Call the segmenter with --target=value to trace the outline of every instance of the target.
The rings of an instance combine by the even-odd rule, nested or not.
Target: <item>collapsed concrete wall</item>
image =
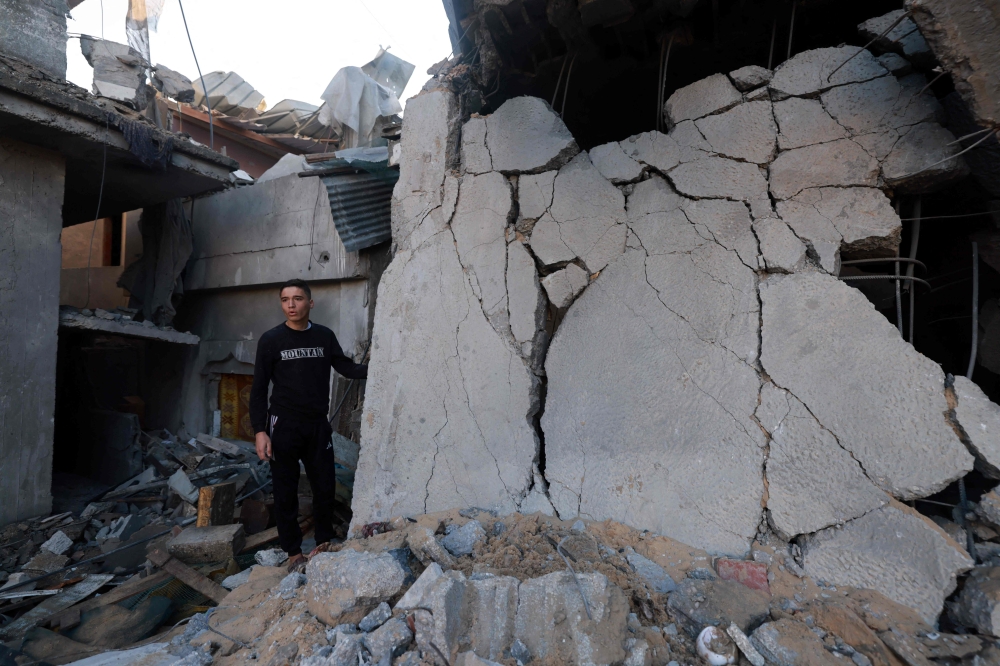
[[[54,79],[65,80],[67,67],[66,54],[66,17],[69,11],[66,0],[8,0],[0,4],[0,53],[20,59],[38,68]]]
[[[51,510],[51,485],[60,267],[61,257],[60,241],[66,160],[57,154],[4,138],[0,143],[0,220],[0,389],[0,505],[0,525],[47,513]]]
[[[940,367],[915,351],[861,293],[839,279],[841,252],[891,256],[898,247],[902,225],[886,194],[926,192],[967,175],[952,134],[938,124],[940,109],[921,75],[896,76],[871,54],[847,47],[801,52],[772,72],[718,74],[676,91],[665,104],[670,133],[650,132],[581,152],[560,120],[543,100],[516,97],[487,118],[473,117],[460,130],[456,100],[448,90],[432,89],[408,102],[393,220],[397,253],[380,288],[354,506],[354,527],[398,515],[456,507],[556,511],[560,518],[612,519],[669,536],[715,553],[743,556],[766,525],[781,537],[801,542],[806,570],[830,584],[869,586],[933,619],[971,560],[940,528],[896,501],[930,496],[973,469],[972,446]],[[871,534],[879,534],[877,553],[851,554]]]

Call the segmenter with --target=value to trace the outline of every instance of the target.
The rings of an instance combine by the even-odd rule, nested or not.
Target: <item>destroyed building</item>
[[[383,88],[398,97],[405,68],[383,52],[363,68],[345,68],[328,84],[321,106],[286,100],[267,111],[260,93],[232,71],[213,73],[195,84],[158,65],[149,91],[128,50],[107,60],[108,81],[145,108],[173,160],[137,187],[130,128],[116,152],[99,213],[76,212],[76,222],[126,214],[120,226],[92,222],[63,237],[63,299],[83,298],[66,271],[86,271],[88,300],[95,255],[135,308],[63,308],[55,357],[3,367],[13,384],[29,388],[49,361],[53,381],[55,461],[104,484],[90,501],[49,517],[43,498],[1,516],[0,565],[11,577],[0,591],[0,636],[16,662],[269,664],[1000,664],[1000,12],[989,2],[698,2],[673,0],[444,0],[453,54],[429,70],[430,81],[410,100],[375,108]],[[300,573],[286,570],[268,511],[266,466],[251,454],[245,406],[257,340],[274,322],[274,286],[293,276],[309,281],[323,321],[356,360],[371,355],[369,380],[330,386],[341,537]],[[2,140],[65,160],[66,203],[85,192],[102,134],[71,128],[58,133],[37,111],[15,117],[26,97],[52,115],[52,88],[77,101],[68,109],[101,130],[90,106],[138,115],[95,80],[96,98],[59,81],[58,56],[0,33],[0,50],[13,74]],[[151,252],[146,222],[136,245],[137,210],[190,228],[168,287],[135,279]],[[23,477],[38,498],[47,486],[44,442],[54,439],[33,420],[20,436],[40,442],[38,454],[21,454]],[[370,96],[350,119],[332,100],[362,81]],[[218,172],[214,181],[190,179],[195,155]],[[80,394],[106,392],[118,405],[96,411]],[[302,480],[302,533],[310,539],[309,485]],[[59,12],[21,11],[18,21],[56,21]]]

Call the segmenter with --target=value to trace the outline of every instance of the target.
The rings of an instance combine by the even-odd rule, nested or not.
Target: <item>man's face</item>
[[[291,322],[303,322],[308,320],[310,311],[313,307],[313,303],[302,289],[297,287],[287,287],[281,291],[280,298],[283,312],[287,320]]]

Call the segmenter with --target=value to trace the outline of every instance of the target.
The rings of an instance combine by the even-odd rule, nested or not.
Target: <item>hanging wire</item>
[[[917,171],[911,173],[906,176],[908,178],[926,171],[949,160],[957,158],[972,150],[995,134],[991,133],[986,135],[967,148],[954,155],[939,160]]]
[[[973,241],[972,244],[972,283],[972,343],[966,377],[971,380],[976,361],[978,341],[978,316],[979,284],[979,271],[978,248],[977,242]]]
[[[797,0],[793,0],[789,34],[786,57],[786,61],[791,58],[792,50],[793,37],[795,22],[797,4]]]
[[[565,71],[566,66],[570,58],[570,54],[568,53],[564,56],[559,75],[550,106],[554,109],[559,91],[562,81],[563,75]]]
[[[777,17],[775,16],[772,23],[772,33],[770,45],[767,69],[770,70],[772,69],[774,49],[775,45],[776,35],[777,21]]]
[[[202,86],[205,100],[208,109],[210,140],[209,147],[214,151],[214,127],[210,97],[204,79],[197,57],[186,19],[182,0],[178,0],[186,33]]]
[[[907,268],[906,274],[908,278],[912,278],[914,273],[916,257],[919,240],[921,220],[922,199],[919,194],[914,204],[913,212],[914,218],[911,227],[911,239],[909,255],[911,262]],[[906,284],[909,291],[909,326],[908,331],[910,344],[912,345],[914,341],[914,325],[915,289],[911,280]]]
[[[103,144],[103,151],[101,177],[99,189],[97,205],[93,220],[92,232],[88,249],[87,278],[87,296],[84,309],[88,308],[91,295],[91,278],[92,256],[93,243],[99,221],[98,216],[100,212],[103,196],[103,191],[105,182],[107,153],[107,146],[109,135],[110,112],[105,112],[106,128]]]
[[[884,31],[861,48],[839,65],[826,76],[826,81],[829,82],[834,73],[835,73],[853,59],[859,55],[880,39],[884,37],[896,27],[900,23],[905,19],[909,17],[910,12],[906,11]]]
[[[661,132],[664,128],[663,116],[664,111],[666,79],[668,68],[670,55],[674,38],[674,34],[672,33],[666,45],[665,51],[661,48],[661,61],[660,78],[658,86],[658,96],[657,119],[656,129]]]
[[[567,72],[566,81],[563,92],[563,98],[560,112],[560,116],[565,123],[565,108],[567,99],[571,76],[577,56],[575,53]]]

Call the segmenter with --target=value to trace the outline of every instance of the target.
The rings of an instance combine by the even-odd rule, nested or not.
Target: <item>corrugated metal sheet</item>
[[[375,172],[340,173],[321,176],[327,190],[335,226],[346,250],[352,252],[373,246],[391,239],[391,198],[393,189],[400,173],[395,169],[383,169]],[[342,159],[315,165],[329,167]]]

